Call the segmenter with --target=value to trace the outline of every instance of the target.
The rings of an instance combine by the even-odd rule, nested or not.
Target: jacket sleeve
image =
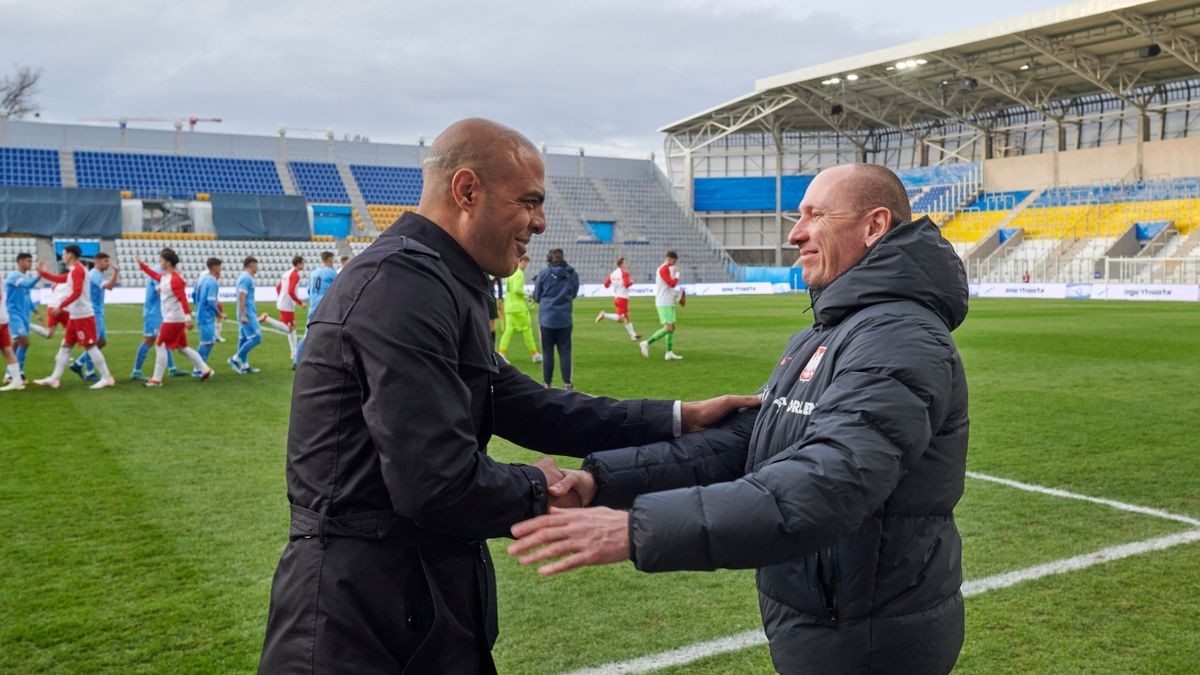
[[[795,558],[846,537],[888,499],[906,467],[917,461],[929,445],[932,433],[945,419],[956,366],[949,338],[926,330],[910,317],[882,317],[846,342],[832,382],[818,400],[801,437],[746,476],[728,483],[644,495],[636,500],[630,515],[631,558],[642,571],[695,570],[762,567]],[[767,439],[780,445],[787,440]]]
[[[476,438],[469,387],[461,376],[457,348],[460,333],[448,280],[444,281],[431,260],[400,253],[381,262],[380,270],[364,287],[345,324],[343,333],[350,367],[362,388],[362,413],[379,457],[379,467],[396,513],[410,518],[426,529],[468,538],[507,537],[512,524],[546,512],[545,476],[535,467],[499,463],[485,455]],[[398,287],[417,302],[395,302],[395,292]]]
[[[593,453],[585,459],[582,467],[595,475],[598,489],[592,505],[628,509],[639,495],[678,488],[705,485],[734,480],[744,474],[749,441],[757,415],[757,409],[745,409],[731,416],[720,425],[668,441],[636,447]]]
[[[620,401],[604,397],[595,397],[573,391],[545,388],[509,364],[502,364],[493,385],[496,419],[495,434],[514,443],[538,452],[579,457],[595,451],[645,444],[672,438],[674,401],[648,400]]]

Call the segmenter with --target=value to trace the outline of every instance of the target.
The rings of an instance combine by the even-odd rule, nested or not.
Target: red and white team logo
[[[807,382],[811,381],[826,351],[826,346],[820,346],[810,359],[801,373],[799,379],[800,382]]]

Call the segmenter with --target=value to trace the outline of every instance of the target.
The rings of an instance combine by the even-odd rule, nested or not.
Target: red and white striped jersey
[[[655,305],[659,307],[673,307],[676,299],[676,288],[679,278],[678,266],[669,266],[665,263],[659,267],[655,276]]]
[[[186,284],[182,276],[177,272],[159,272],[144,263],[139,263],[143,272],[159,283],[158,289],[163,323],[184,323],[190,315],[190,308],[186,291]]]
[[[297,268],[294,267],[284,272],[279,283],[276,288],[278,295],[276,302],[277,309],[281,311],[294,312],[298,303],[301,301],[297,294],[297,290],[300,279],[300,273]]]
[[[76,262],[68,272],[65,286],[69,289],[66,296],[61,302],[60,309],[67,311],[72,319],[80,319],[95,316],[91,299],[91,295],[87,286],[87,271],[82,263]]]
[[[627,299],[630,297],[629,288],[633,285],[632,278],[626,270],[618,267],[613,270],[605,281],[604,285],[613,289],[614,297]]]

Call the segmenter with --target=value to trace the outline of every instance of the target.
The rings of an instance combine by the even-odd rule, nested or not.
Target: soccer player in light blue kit
[[[308,300],[309,304],[307,317],[305,339],[307,334],[307,326],[311,320],[318,304],[328,290],[337,275],[337,271],[333,268],[335,254],[329,251],[325,251],[320,254],[321,266],[310,275],[308,286]],[[298,365],[304,342],[303,337],[299,342],[293,364],[293,370]]]
[[[259,369],[251,367],[248,359],[250,351],[260,344],[262,337],[262,330],[256,308],[254,275],[258,272],[258,262],[252,255],[244,259],[244,271],[239,275],[236,286],[237,298],[237,315],[239,327],[238,352],[226,361],[239,374],[258,373]]]
[[[217,321],[223,319],[225,315],[219,300],[219,283],[222,261],[214,257],[209,257],[206,262],[207,272],[199,277],[194,287],[192,297],[196,319],[196,324],[199,335],[199,353],[206,364],[217,340]],[[193,370],[192,377],[200,377],[200,371]]]
[[[162,317],[160,299],[157,282],[148,277],[143,312],[143,343],[138,347],[131,379],[138,381],[143,381],[147,379],[140,370],[148,354],[154,349],[159,329],[162,323]],[[172,353],[169,349],[167,353],[168,369],[169,375],[173,377],[183,374],[176,368]],[[162,273],[161,268],[155,267],[155,271]]]
[[[97,348],[102,349],[106,346],[105,308],[105,292],[115,287],[119,282],[119,269],[107,253],[100,252],[94,257],[92,269],[87,272],[86,285],[92,302],[97,332]],[[68,367],[86,381],[95,382],[99,380],[90,357],[85,351]],[[112,277],[106,281],[105,273],[110,267],[113,271]]]
[[[14,350],[20,370],[23,375],[29,340],[29,334],[31,329],[30,314],[34,308],[30,291],[40,282],[40,277],[28,275],[33,263],[31,253],[21,252],[16,257],[17,269],[9,273],[5,280],[4,298],[9,315],[10,329],[14,345]]]

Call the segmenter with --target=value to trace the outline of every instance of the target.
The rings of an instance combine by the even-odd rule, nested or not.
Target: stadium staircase
[[[377,232],[378,228],[369,211],[360,189],[348,164],[337,163],[337,170],[350,199],[350,203],[353,209],[356,223],[357,234],[369,234]]]
[[[301,194],[297,191],[297,187],[287,163],[282,160],[277,159],[275,162],[276,169],[285,195],[294,196]]]
[[[74,156],[72,152],[59,151],[58,155],[60,172],[62,187],[74,188],[78,186]]]

